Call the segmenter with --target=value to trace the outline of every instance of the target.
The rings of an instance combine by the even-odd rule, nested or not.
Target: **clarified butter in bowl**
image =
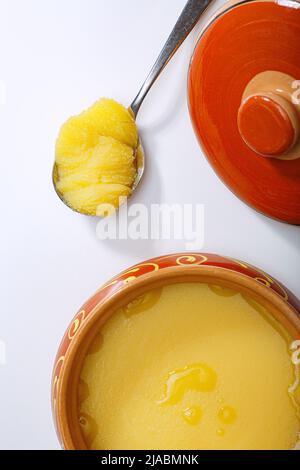
[[[254,278],[229,269],[201,264],[186,266],[178,265],[136,276],[140,268],[128,270],[128,277],[122,277],[103,288],[115,288],[121,280],[122,285],[104,301],[93,306],[92,313],[84,318],[82,312],[68,332],[71,337],[76,333],[67,352],[60,375],[55,407],[59,406],[58,424],[64,447],[103,450],[163,449],[167,450],[194,449],[295,449],[299,443],[300,429],[300,399],[298,351],[300,325],[298,313],[277,293],[261,281],[265,279],[261,273]]]

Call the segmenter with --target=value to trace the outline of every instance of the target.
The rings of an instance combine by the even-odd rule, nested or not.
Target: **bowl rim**
[[[67,450],[87,450],[87,446],[82,435],[78,422],[77,401],[77,386],[82,363],[91,341],[100,328],[115,311],[146,292],[164,285],[189,282],[195,282],[215,284],[235,289],[248,294],[261,305],[265,306],[278,321],[282,327],[296,339],[300,339],[300,313],[275,291],[244,274],[222,267],[200,265],[202,266],[175,266],[169,267],[142,275],[102,300],[94,307],[71,343],[65,355],[64,366],[57,387],[57,397],[56,410],[57,426],[60,434],[63,446]]]

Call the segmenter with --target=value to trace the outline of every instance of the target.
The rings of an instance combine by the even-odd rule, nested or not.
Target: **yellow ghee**
[[[119,206],[120,197],[128,197],[131,193],[137,173],[138,130],[133,117],[127,109],[113,100],[103,98],[81,114],[70,118],[62,127],[56,143],[56,159],[57,177],[56,188],[68,205],[80,212],[90,215],[103,215],[103,206],[109,204],[115,208]]]
[[[237,292],[220,287],[197,283],[181,283],[150,291],[113,314],[93,340],[82,366],[78,391],[78,419],[87,447],[95,450],[144,449],[294,449],[300,437],[300,415],[299,366],[293,364],[289,348],[293,340],[266,309],[253,300]]]

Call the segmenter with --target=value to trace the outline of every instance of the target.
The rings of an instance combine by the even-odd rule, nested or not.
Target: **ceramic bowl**
[[[94,334],[116,309],[121,307],[153,288],[169,284],[181,282],[200,282],[218,284],[235,289],[250,295],[268,309],[295,339],[300,339],[300,304],[296,297],[277,281],[262,271],[243,262],[217,255],[202,253],[190,254],[184,253],[159,257],[136,265],[117,276],[102,287],[83,305],[71,323],[61,343],[55,362],[52,385],[52,399],[53,413],[57,432],[62,448],[69,450],[75,450],[87,449],[79,428],[77,410],[77,386],[82,363],[91,340]]]

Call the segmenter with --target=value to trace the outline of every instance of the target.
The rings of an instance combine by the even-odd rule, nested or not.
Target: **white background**
[[[59,127],[70,115],[78,113],[102,96],[113,97],[129,106],[160,50],[186,0],[0,0],[0,81],[6,85],[6,100],[0,99],[1,205],[1,261],[0,265],[1,289],[0,340],[6,343],[7,365],[0,365],[0,449],[57,449],[58,445],[52,422],[50,406],[50,378],[54,357],[64,330],[79,307],[100,285],[122,270],[143,259],[185,249],[184,241],[115,241],[101,242],[96,235],[96,221],[73,213],[59,201],[52,188],[51,177],[55,140]],[[199,26],[184,45],[155,86],[144,105],[138,120],[147,155],[147,170],[144,180],[131,202],[204,203],[206,212],[204,250],[242,259],[260,267],[279,279],[300,297],[300,255],[299,228],[278,223],[256,213],[239,201],[218,179],[201,153],[189,120],[186,97],[186,80],[189,61]]]

